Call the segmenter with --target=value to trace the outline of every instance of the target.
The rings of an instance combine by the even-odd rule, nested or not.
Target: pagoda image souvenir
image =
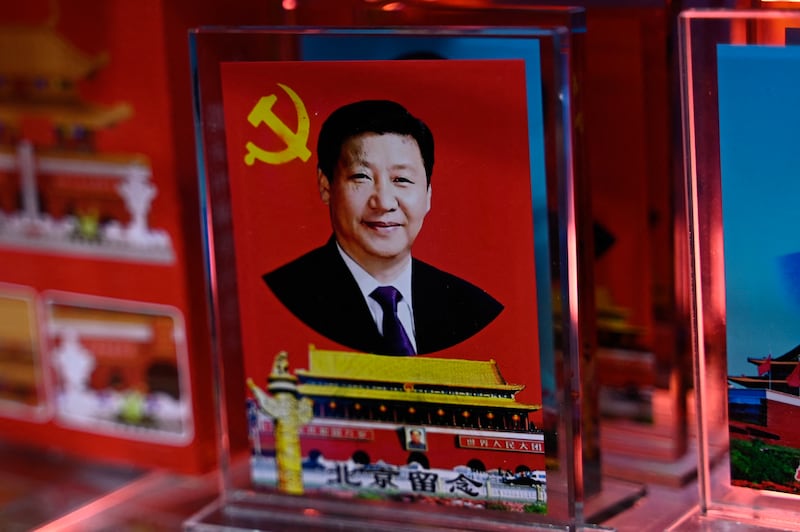
[[[98,132],[123,125],[136,112],[129,103],[104,104],[92,102],[81,96],[81,87],[109,63],[108,53],[86,54],[54,30],[56,20],[52,19],[40,25],[0,25],[0,187],[0,245],[27,248],[53,253],[98,256],[145,262],[170,263],[174,259],[171,239],[165,231],[148,226],[148,213],[157,190],[151,180],[152,171],[147,157],[139,154],[108,153],[98,150],[96,139]]]

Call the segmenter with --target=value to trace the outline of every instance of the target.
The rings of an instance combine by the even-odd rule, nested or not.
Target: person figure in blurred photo
[[[409,355],[430,353],[451,347],[469,338],[484,328],[502,312],[504,306],[477,286],[412,257],[412,248],[431,206],[431,178],[434,162],[434,138],[427,125],[396,102],[385,100],[363,100],[346,105],[334,111],[322,125],[317,146],[319,195],[329,210],[333,234],[324,245],[263,276],[265,282],[279,300],[301,321],[322,335],[349,348],[363,352],[386,355]]]
[[[417,428],[413,428],[408,431],[408,437],[406,446],[408,450],[427,450],[427,445],[423,438],[423,434],[422,430]]]

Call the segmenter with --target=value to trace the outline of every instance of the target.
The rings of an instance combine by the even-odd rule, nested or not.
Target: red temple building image
[[[800,413],[800,363],[797,358],[800,354],[800,345],[778,357],[749,357],[747,361],[755,366],[755,376],[729,376],[728,380],[735,386],[729,389],[729,415],[732,436],[742,438],[757,437],[774,444],[800,449],[800,426],[795,421]]]
[[[731,478],[734,485],[781,492],[800,493],[800,479],[797,474],[800,469],[800,426],[797,422],[800,412],[800,345],[778,357],[750,357],[747,361],[755,366],[754,376],[728,376],[730,384],[728,391],[729,429],[731,448]]]
[[[59,295],[48,300],[46,321],[56,400],[56,415],[63,423],[101,432],[123,432],[129,437],[138,433],[148,437],[180,442],[191,437],[191,413],[188,383],[181,381],[181,366],[186,365],[185,336],[180,318],[167,308],[137,308],[103,299],[99,300]]]
[[[546,503],[544,437],[528,416],[541,406],[516,402],[515,397],[525,386],[506,383],[495,360],[481,361],[427,357],[394,357],[309,348],[309,368],[295,370],[297,395],[313,403],[313,420],[299,428],[305,487],[352,492],[377,492],[386,496],[422,496],[471,502],[480,505],[501,501],[543,509]],[[254,482],[267,486],[276,485],[274,422],[251,402],[249,412],[253,449],[252,470]]]
[[[151,167],[143,155],[97,153],[95,139],[102,131],[121,124],[134,114],[128,103],[104,105],[84,101],[78,88],[109,63],[108,54],[87,55],[61,37],[53,28],[54,20],[39,26],[0,26],[0,245],[84,255],[116,257],[126,260],[164,263],[173,261],[172,242],[166,231],[148,227],[148,213],[157,191],[151,180]]]
[[[755,366],[755,375],[728,376],[728,380],[733,384],[750,389],[767,389],[797,395],[800,379],[792,381],[792,374],[796,372],[800,355],[800,344],[786,353],[776,358],[768,357],[748,357],[747,362]]]

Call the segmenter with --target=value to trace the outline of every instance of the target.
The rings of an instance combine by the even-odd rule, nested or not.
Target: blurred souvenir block
[[[5,6],[0,23],[0,336],[0,439],[106,461],[189,472],[208,470],[217,463],[217,445],[201,228],[194,145],[187,32],[197,24],[264,22],[266,12],[255,2],[239,1],[218,13],[210,1],[144,2],[85,0],[67,2],[37,0]]]

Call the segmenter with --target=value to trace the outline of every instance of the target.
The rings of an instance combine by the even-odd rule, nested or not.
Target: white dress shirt
[[[383,311],[379,303],[369,295],[379,286],[394,286],[403,297],[399,302],[397,311],[399,319],[404,328],[416,351],[416,341],[414,328],[412,295],[411,286],[411,258],[409,257],[407,264],[398,277],[387,283],[380,283],[344,252],[337,242],[337,248],[341,256],[357,283],[379,331],[382,335]]]

